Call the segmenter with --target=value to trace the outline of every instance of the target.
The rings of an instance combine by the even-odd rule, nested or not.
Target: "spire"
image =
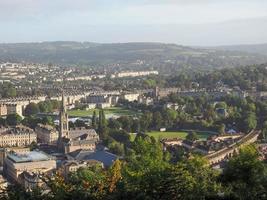
[[[61,108],[61,112],[66,112],[65,100],[64,91],[63,89],[62,91],[62,97]]]

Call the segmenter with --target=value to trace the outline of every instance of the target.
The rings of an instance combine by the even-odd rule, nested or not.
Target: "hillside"
[[[229,51],[213,49],[201,49],[182,46],[173,44],[153,43],[126,43],[106,44],[83,42],[85,43],[75,42],[43,42],[41,43],[28,43],[6,44],[0,44],[0,60],[8,61],[25,62],[52,63],[62,65],[81,65],[107,66],[107,63],[110,66],[130,69],[134,68],[152,68],[164,71],[172,72],[174,70],[183,69],[209,69],[240,66],[240,65],[245,65],[258,64],[267,62],[267,55],[253,54],[243,52]]]
[[[267,44],[253,44],[249,45],[237,45],[223,46],[219,46],[214,48],[214,49],[230,51],[237,51],[251,53],[266,55],[267,55]]]

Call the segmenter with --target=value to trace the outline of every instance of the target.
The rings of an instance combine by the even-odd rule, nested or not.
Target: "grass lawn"
[[[188,133],[189,132],[181,131],[168,131],[164,132],[156,131],[150,131],[152,132],[147,132],[146,134],[153,137],[158,140],[159,138],[163,139],[178,138],[185,139]],[[197,133],[197,134],[200,140],[206,140],[211,134],[212,133],[198,132]],[[135,137],[135,135],[131,135],[131,140],[133,141]]]
[[[105,108],[103,109],[107,117],[110,116],[114,115],[115,116],[121,116],[134,115],[138,114],[137,112],[123,108],[119,107],[111,107],[109,108]],[[88,110],[69,110],[68,113],[70,116],[77,117],[85,117],[92,116],[94,111],[98,114],[99,109],[92,109]]]

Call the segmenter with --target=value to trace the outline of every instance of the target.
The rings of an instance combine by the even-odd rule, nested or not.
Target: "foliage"
[[[230,190],[229,195],[236,199],[244,200],[255,199],[266,199],[267,193],[267,180],[266,182],[267,174],[267,169],[265,164],[259,160],[259,154],[257,150],[253,144],[248,146],[244,147],[240,150],[239,156],[232,158],[227,165],[222,175],[222,180],[225,185],[229,187]]]
[[[40,112],[39,106],[35,103],[29,103],[26,107],[24,112],[26,116],[29,116],[34,115]]]
[[[22,117],[20,115],[16,114],[8,114],[6,119],[7,125],[14,126],[15,126],[21,123],[22,119]]]
[[[193,141],[191,142],[198,140],[199,139],[197,133],[194,131],[190,132],[186,137],[186,139],[189,141]]]

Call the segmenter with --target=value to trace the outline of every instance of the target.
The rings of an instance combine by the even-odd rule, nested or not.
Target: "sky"
[[[0,0],[0,43],[55,41],[84,41],[108,43],[123,42],[154,42],[175,43],[184,45],[199,46],[207,46],[241,44],[267,43],[267,0]]]

